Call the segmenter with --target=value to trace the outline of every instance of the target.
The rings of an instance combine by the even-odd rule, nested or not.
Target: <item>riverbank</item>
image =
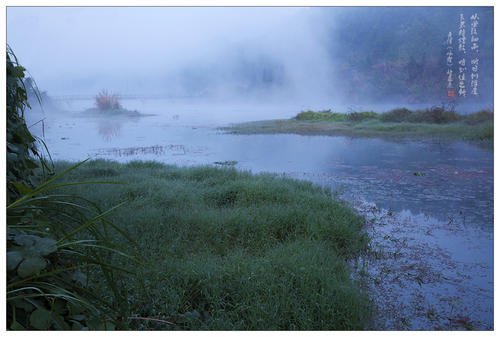
[[[457,139],[470,141],[491,147],[493,146],[493,113],[488,111],[481,111],[467,116],[463,116],[443,110],[434,110],[412,111],[405,109],[396,109],[382,114],[378,114],[371,112],[359,112],[345,114],[328,111],[303,111],[293,118],[250,122],[231,125],[220,129],[229,133],[238,134],[288,134],[311,135],[346,136],[398,138],[430,138]]]
[[[111,214],[109,219],[126,231],[135,239],[144,262],[139,266],[120,266],[126,269],[135,268],[136,274],[124,280],[123,287],[129,298],[130,329],[261,330],[356,330],[366,328],[371,316],[370,301],[360,284],[352,279],[349,263],[368,249],[368,238],[363,230],[363,219],[325,190],[310,183],[266,174],[255,175],[230,168],[201,167],[183,168],[152,162],[132,162],[127,164],[105,161],[92,161],[67,175],[67,181],[86,181],[93,180],[123,182],[127,184],[72,186],[71,192],[93,201],[104,210],[125,201],[126,205]],[[106,298],[106,291],[96,284],[94,291]],[[58,171],[69,163],[57,163]]]

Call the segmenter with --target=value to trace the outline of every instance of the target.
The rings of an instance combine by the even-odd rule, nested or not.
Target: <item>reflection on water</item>
[[[159,145],[134,147],[128,148],[114,148],[102,149],[97,153],[100,155],[105,155],[122,157],[126,157],[142,155],[150,155],[148,154],[157,155],[161,155],[168,151],[172,151],[178,154],[185,154],[186,152],[184,145],[177,145],[173,144],[171,145],[161,146]]]
[[[98,127],[98,132],[102,139],[109,142],[112,138],[118,137],[120,135],[121,123],[119,120],[115,119],[98,118],[100,119],[97,121]]]
[[[123,162],[133,160],[151,160],[180,165],[216,165],[213,163],[232,163],[236,168],[256,172],[272,172],[299,179],[305,179],[327,187],[352,205],[368,219],[372,219],[370,231],[374,246],[389,252],[395,252],[390,259],[369,261],[368,269],[374,283],[379,276],[384,282],[382,288],[372,288],[374,294],[387,294],[388,300],[379,302],[385,314],[397,312],[403,316],[400,321],[388,322],[386,328],[434,329],[439,328],[457,329],[461,327],[444,323],[467,319],[470,325],[480,329],[492,329],[493,322],[493,152],[464,142],[431,140],[419,141],[412,140],[394,141],[372,138],[283,135],[236,135],[224,134],[216,129],[217,110],[198,110],[192,106],[178,110],[169,108],[164,111],[140,111],[158,115],[132,119],[74,118],[70,115],[48,115],[45,121],[45,139],[54,159],[81,160],[88,157],[109,159]],[[243,110],[225,108],[225,117]],[[407,307],[404,301],[412,301],[421,306]],[[37,124],[32,131],[40,136],[42,131]],[[249,107],[246,111],[249,117],[251,112]],[[41,116],[33,116],[35,122]],[[265,114],[267,110],[255,113]]]
[[[366,228],[371,238],[371,252],[354,264],[358,271],[364,270],[363,276],[373,300],[378,309],[372,328],[379,330],[491,330],[493,326],[493,234],[463,224],[443,222],[424,214],[415,214],[407,210],[396,213],[378,208],[374,203],[359,201],[352,204],[367,220]]]

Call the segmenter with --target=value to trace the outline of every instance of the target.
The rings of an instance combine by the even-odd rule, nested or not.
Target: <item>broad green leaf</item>
[[[26,278],[39,273],[41,271],[46,267],[47,263],[43,258],[36,256],[32,257],[30,257],[21,262],[17,270],[18,275],[23,278]]]
[[[85,321],[86,319],[86,315],[78,314],[80,315],[76,315],[68,316],[68,318],[76,321]]]
[[[57,298],[51,306],[51,311],[60,315],[65,315],[68,311],[66,304],[67,302],[63,300],[58,299]]]
[[[35,243],[38,237],[39,236],[24,234],[20,235],[17,235],[14,240],[16,244],[17,244],[21,246],[33,246]]]
[[[10,330],[26,330],[25,327],[16,321],[14,320],[10,326]]]
[[[111,331],[115,330],[115,325],[112,323],[108,321],[103,321],[105,322],[99,321],[94,320],[90,322],[89,323],[89,327],[93,330],[104,331],[102,330]]]
[[[7,161],[11,161],[13,162],[17,161],[18,157],[19,156],[15,153],[7,153]]]
[[[54,323],[54,328],[57,330],[70,330],[70,326],[65,322],[64,317],[56,313],[52,312],[52,319]]]
[[[11,271],[14,270],[20,264],[24,257],[21,251],[8,251],[7,254],[7,270]]]
[[[79,303],[77,302],[68,302],[67,305],[69,312],[70,315],[77,315],[81,314],[85,311],[85,307]]]
[[[33,255],[37,255],[46,256],[58,250],[57,249],[56,241],[52,239],[48,238],[41,237],[34,235],[23,234],[21,235],[17,235],[14,240],[16,244],[22,246]]]
[[[49,327],[51,323],[51,312],[47,310],[38,308],[40,309],[37,309],[31,314],[30,318],[30,322],[31,326],[38,330],[47,330]]]
[[[48,238],[39,238],[35,246],[37,250],[42,256],[46,256],[56,251],[57,251],[56,241],[52,239]]]
[[[7,143],[7,149],[12,152],[10,153],[22,154],[23,152],[23,151],[22,147],[14,143]]]
[[[34,161],[32,160],[28,160],[26,161],[26,165],[29,169],[33,169],[38,168],[38,164]]]
[[[74,322],[73,322],[72,326],[72,330],[74,330],[79,331],[84,329],[84,326],[80,323],[76,321]]]
[[[15,66],[12,73],[14,77],[23,78],[24,76],[24,74],[25,68],[21,66]]]
[[[16,299],[8,302],[15,307],[23,310],[28,313],[33,311],[35,308],[35,306],[25,300],[21,299]]]

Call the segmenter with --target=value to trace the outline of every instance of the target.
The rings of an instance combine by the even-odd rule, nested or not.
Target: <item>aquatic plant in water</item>
[[[108,92],[107,90],[102,90],[95,98],[95,103],[97,108],[102,111],[117,110],[122,108],[121,104],[120,104],[118,99],[118,95],[109,93]]]

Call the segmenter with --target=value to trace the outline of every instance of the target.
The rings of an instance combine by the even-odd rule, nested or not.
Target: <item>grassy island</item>
[[[487,143],[493,145],[493,111],[484,110],[468,115],[462,115],[439,107],[413,111],[404,108],[394,109],[385,113],[365,112],[337,113],[330,110],[318,111],[302,111],[292,119],[268,120],[237,124],[222,129],[226,131],[237,134],[259,134],[282,133],[308,135],[337,135],[375,137],[416,138],[426,137],[456,139]]]

